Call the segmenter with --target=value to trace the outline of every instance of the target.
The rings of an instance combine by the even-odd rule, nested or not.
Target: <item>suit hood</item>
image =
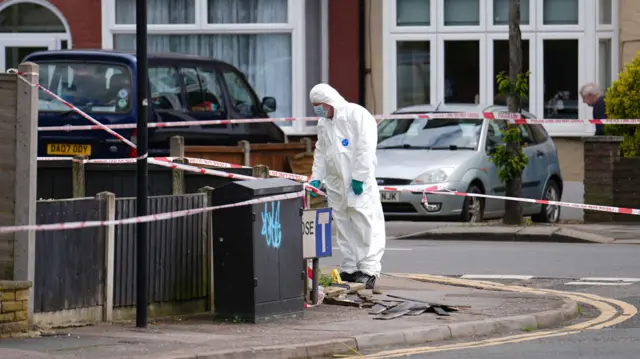
[[[333,109],[338,109],[342,107],[348,103],[334,88],[327,84],[321,83],[313,87],[310,92],[309,96],[311,103],[325,103],[335,108]]]

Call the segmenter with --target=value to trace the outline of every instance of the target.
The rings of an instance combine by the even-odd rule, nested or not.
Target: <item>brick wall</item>
[[[614,178],[614,205],[618,207],[635,208],[640,208],[640,189],[638,186],[640,179],[640,157],[632,157],[630,158],[622,158],[615,164],[613,176]],[[637,222],[639,217],[630,215],[614,215],[612,220],[619,222],[628,222],[630,221]]]
[[[30,282],[0,281],[0,337],[18,336],[22,333],[27,332],[29,328],[28,321],[28,309],[29,305],[28,301],[29,295]]]
[[[584,182],[585,190],[584,203],[595,205],[631,208],[640,208],[640,190],[637,185],[640,180],[640,157],[622,158],[620,152],[619,147],[622,137],[610,137],[598,136],[585,139],[584,146]],[[584,222],[613,222],[638,221],[638,216],[591,211],[585,211]]]
[[[15,209],[14,205],[15,199],[15,180],[16,158],[16,135],[17,101],[17,83],[15,75],[0,74],[0,109],[2,110],[0,114],[0,153],[11,154],[0,157],[0,226],[11,226],[15,225]],[[13,280],[14,269],[13,265],[14,261],[14,233],[5,233],[0,235],[0,279]]]

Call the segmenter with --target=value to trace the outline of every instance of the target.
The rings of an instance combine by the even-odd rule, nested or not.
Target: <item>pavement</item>
[[[506,333],[519,333],[558,326],[577,317],[580,310],[575,302],[555,296],[485,290],[431,283],[384,275],[378,281],[377,288],[385,293],[409,298],[416,301],[436,302],[449,305],[469,307],[445,317],[427,313],[417,316],[405,316],[390,320],[373,320],[367,309],[327,305],[306,309],[303,318],[294,318],[263,324],[251,324],[215,321],[210,315],[204,315],[157,320],[146,329],[137,329],[130,323],[105,324],[87,327],[59,330],[56,335],[38,338],[8,339],[0,341],[0,356],[4,359],[21,359],[52,358],[56,359],[83,358],[101,359],[106,358],[202,359],[253,358],[315,358],[337,353],[352,353],[380,348],[421,344],[446,340],[454,340]]]
[[[595,224],[559,224],[555,225],[535,224],[516,226],[509,226],[493,222],[474,224],[450,222],[387,222],[387,237],[394,239],[414,239],[491,241],[559,242],[570,243],[632,244],[640,244],[640,222]]]

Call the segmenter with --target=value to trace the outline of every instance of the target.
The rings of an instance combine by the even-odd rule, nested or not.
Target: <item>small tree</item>
[[[605,99],[607,119],[640,119],[640,51],[637,56],[619,75],[618,80],[613,82],[612,86],[608,89]],[[620,149],[625,157],[631,157],[639,155],[640,137],[640,125],[605,125],[605,135],[624,136],[624,140],[621,144]]]
[[[509,113],[521,113],[521,99],[528,97],[528,82],[529,72],[522,74],[522,41],[520,27],[520,0],[509,0],[509,77],[503,72],[497,75],[498,91],[506,95]],[[490,161],[497,165],[499,178],[506,184],[506,196],[513,197],[522,197],[522,173],[528,162],[527,158],[522,149],[522,139],[519,127],[508,123],[506,132],[503,138],[504,146],[497,146],[490,156]],[[504,224],[522,224],[522,207],[520,203],[515,201],[505,201],[505,215],[503,220]]]

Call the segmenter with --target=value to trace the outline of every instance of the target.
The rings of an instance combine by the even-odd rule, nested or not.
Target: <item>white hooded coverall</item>
[[[327,84],[318,84],[310,91],[310,102],[315,103],[323,103],[333,107],[334,113],[332,118],[321,118],[318,123],[318,139],[316,145],[311,180],[324,181],[329,205],[332,209],[337,235],[337,242],[344,258],[339,271],[351,274],[358,271],[371,276],[379,277],[381,269],[381,259],[384,253],[386,243],[385,222],[375,175],[375,170],[377,163],[376,150],[378,137],[376,120],[366,109],[357,104],[347,102],[337,91]],[[351,187],[352,179],[363,182],[363,192],[356,196]]]

